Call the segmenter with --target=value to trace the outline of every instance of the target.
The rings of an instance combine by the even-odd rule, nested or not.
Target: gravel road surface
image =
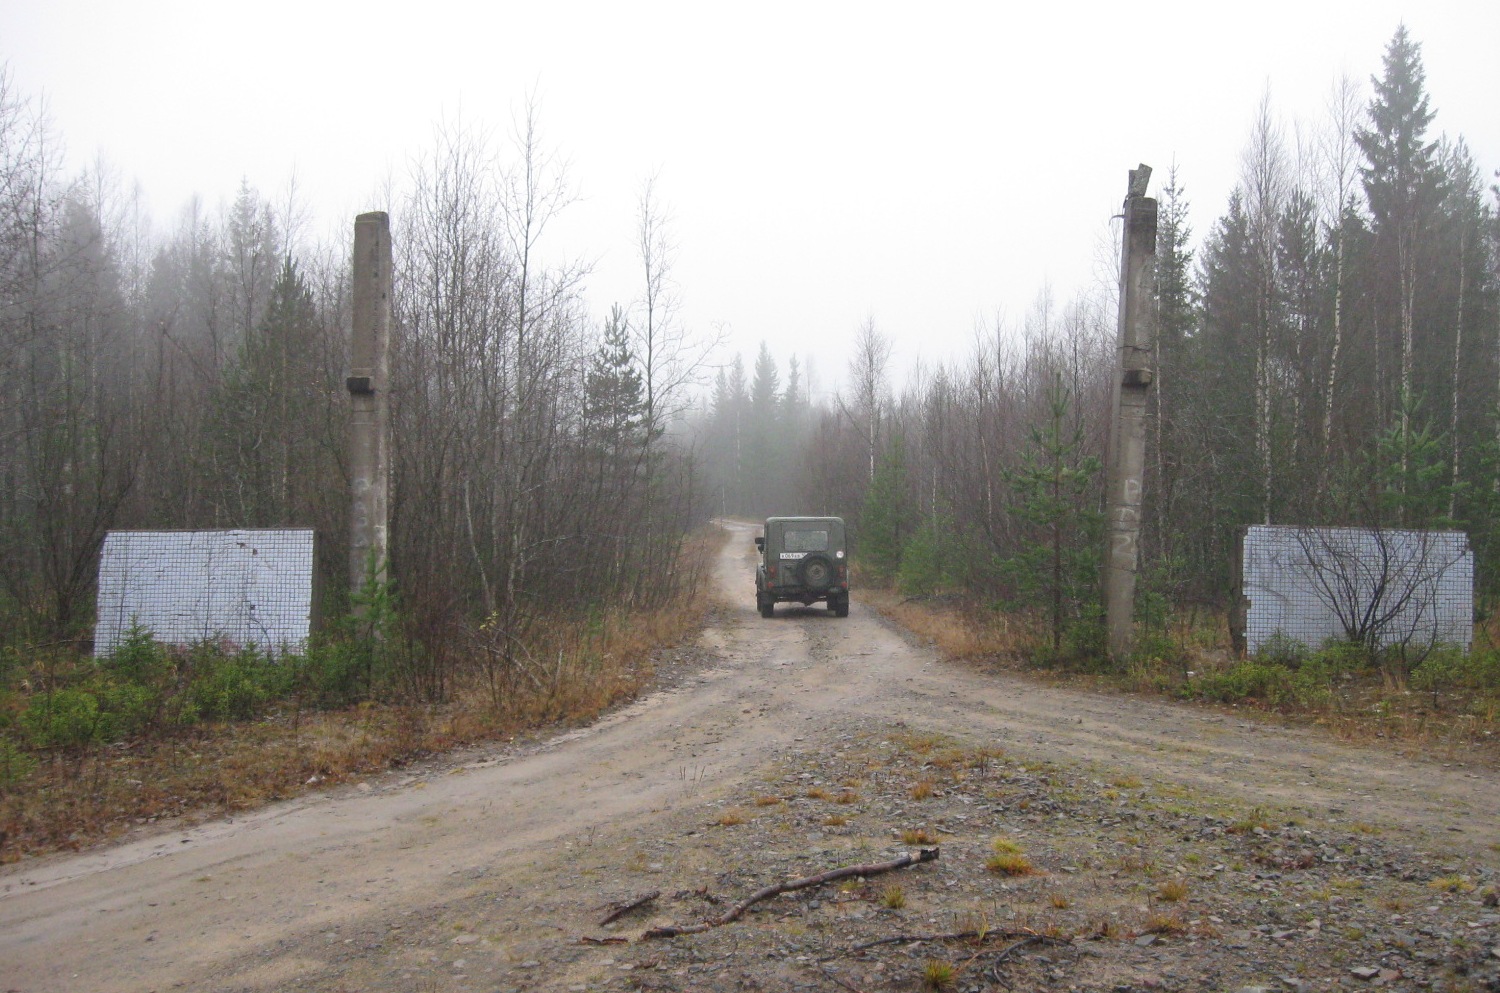
[[[752,528],[734,523],[714,574],[730,604],[697,644],[664,665],[666,686],[589,726],[521,747],[481,749],[241,816],[80,854],[26,862],[0,871],[0,991],[289,990],[919,989],[928,960],[957,963],[950,989],[1322,989],[1334,984],[1486,990],[1500,958],[1500,920],[1486,904],[1500,860],[1500,788],[1495,769],[1453,756],[1423,762],[1222,711],[1062,689],[946,663],[906,639],[855,597],[849,618],[783,604],[768,621],[754,610]],[[773,898],[739,921],[698,936],[639,942],[647,926],[714,916],[766,883],[906,851],[899,833],[920,828],[939,840],[941,859],[867,882]],[[1007,877],[983,866],[995,837],[1013,838],[1035,864],[1035,874]],[[974,924],[1011,943],[921,940]],[[603,929],[603,909],[653,891],[660,895]],[[887,880],[905,887],[906,908],[881,903]],[[1168,879],[1182,879],[1188,893],[1162,897]],[[855,945],[889,936],[905,938],[858,951]]]

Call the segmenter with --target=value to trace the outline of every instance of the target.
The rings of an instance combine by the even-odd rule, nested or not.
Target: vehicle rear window
[[[789,530],[785,532],[783,544],[784,550],[796,552],[818,552],[827,551],[829,546],[829,531],[825,530]]]

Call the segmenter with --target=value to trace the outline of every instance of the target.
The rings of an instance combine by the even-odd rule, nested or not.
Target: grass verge
[[[455,665],[446,697],[438,704],[370,700],[327,708],[291,688],[276,696],[256,689],[277,685],[275,673],[263,684],[242,661],[228,682],[217,661],[209,674],[220,695],[196,705],[186,665],[163,654],[130,678],[94,672],[92,659],[70,660],[85,676],[41,701],[35,670],[23,670],[0,694],[0,863],[57,850],[75,850],[139,830],[192,823],[378,773],[460,747],[509,740],[545,728],[584,722],[639,693],[653,680],[661,650],[690,642],[714,605],[701,588],[660,608],[599,613],[587,624],[565,622],[537,626],[530,645],[531,666],[497,674],[492,661],[477,659]],[[233,719],[211,701],[250,697],[254,714]],[[133,714],[128,731],[103,719]],[[713,533],[695,539],[708,545],[723,539]],[[712,556],[717,545],[685,553]],[[56,668],[56,659],[37,662]]]
[[[1197,614],[1176,618],[1161,635],[1143,636],[1136,655],[1125,667],[1113,667],[1094,657],[1057,660],[1036,617],[983,609],[953,598],[906,599],[888,590],[866,590],[860,597],[893,622],[952,661],[1021,673],[1059,684],[1109,691],[1145,693],[1245,710],[1270,712],[1323,725],[1344,741],[1384,739],[1446,756],[1500,761],[1500,631],[1477,627],[1472,651],[1466,654],[1440,649],[1408,668],[1372,659],[1341,644],[1299,653],[1270,652],[1258,657],[1236,658],[1230,649],[1224,618]]]

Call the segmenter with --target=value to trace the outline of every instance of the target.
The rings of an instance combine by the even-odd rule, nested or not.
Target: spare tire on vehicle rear
[[[819,591],[823,590],[830,586],[835,574],[832,561],[825,556],[813,554],[805,557],[799,565],[799,575],[801,584],[810,590]]]

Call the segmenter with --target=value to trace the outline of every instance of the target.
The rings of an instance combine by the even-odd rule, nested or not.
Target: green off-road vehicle
[[[776,602],[796,602],[808,605],[824,600],[835,617],[847,617],[849,608],[848,568],[844,521],[837,517],[771,517],[766,520],[763,535],[753,539],[762,556],[756,572],[756,603],[762,617],[771,618]]]

